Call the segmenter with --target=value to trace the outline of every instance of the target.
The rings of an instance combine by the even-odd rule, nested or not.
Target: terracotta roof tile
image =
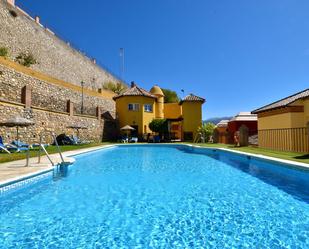
[[[255,114],[266,111],[273,110],[273,109],[285,107],[294,102],[300,99],[306,98],[309,97],[309,89],[307,89],[305,90],[300,92],[272,103],[268,105],[264,106],[253,111],[251,112],[254,114]]]
[[[143,96],[153,98],[157,98],[157,97],[144,89],[139,87],[136,85],[135,85],[130,88],[129,88],[123,92],[119,94],[113,98],[114,100],[121,97],[128,96]]]
[[[200,102],[204,103],[205,101],[205,99],[195,95],[191,94],[189,95],[188,95],[183,99],[180,101],[180,103],[185,102]]]

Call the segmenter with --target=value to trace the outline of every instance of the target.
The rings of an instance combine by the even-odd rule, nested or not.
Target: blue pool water
[[[82,155],[76,157],[77,161],[68,171],[66,177],[58,177],[53,180],[49,180],[1,198],[0,217],[0,248],[186,248],[309,248],[309,173],[254,159],[211,150],[194,150],[183,147],[167,146],[122,146]]]

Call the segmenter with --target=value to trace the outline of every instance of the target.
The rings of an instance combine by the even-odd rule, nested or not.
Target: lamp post
[[[82,93],[81,108],[81,114],[83,114],[84,110],[84,86],[85,82],[83,81],[81,81]]]

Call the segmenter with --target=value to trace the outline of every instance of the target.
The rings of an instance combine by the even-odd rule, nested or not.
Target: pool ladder
[[[57,148],[58,153],[60,156],[61,160],[61,164],[65,165],[67,163],[64,160],[63,156],[58,143],[56,137],[55,133],[50,131],[43,131],[40,135],[39,151],[38,154],[38,163],[42,162],[41,161],[41,153],[42,149],[43,151],[52,165],[53,166],[57,165],[52,161],[52,160],[49,154],[42,143],[43,139],[43,135],[47,132],[49,132],[51,135]],[[28,161],[27,164],[28,166]]]

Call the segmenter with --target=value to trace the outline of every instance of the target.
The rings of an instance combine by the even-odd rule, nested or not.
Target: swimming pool
[[[145,145],[128,145],[111,148],[76,156],[77,161],[67,172],[62,170],[56,178],[45,178],[34,185],[1,197],[0,218],[0,248],[221,248],[308,248],[309,242],[309,172],[297,170],[261,160],[210,149],[195,149],[187,146]]]

